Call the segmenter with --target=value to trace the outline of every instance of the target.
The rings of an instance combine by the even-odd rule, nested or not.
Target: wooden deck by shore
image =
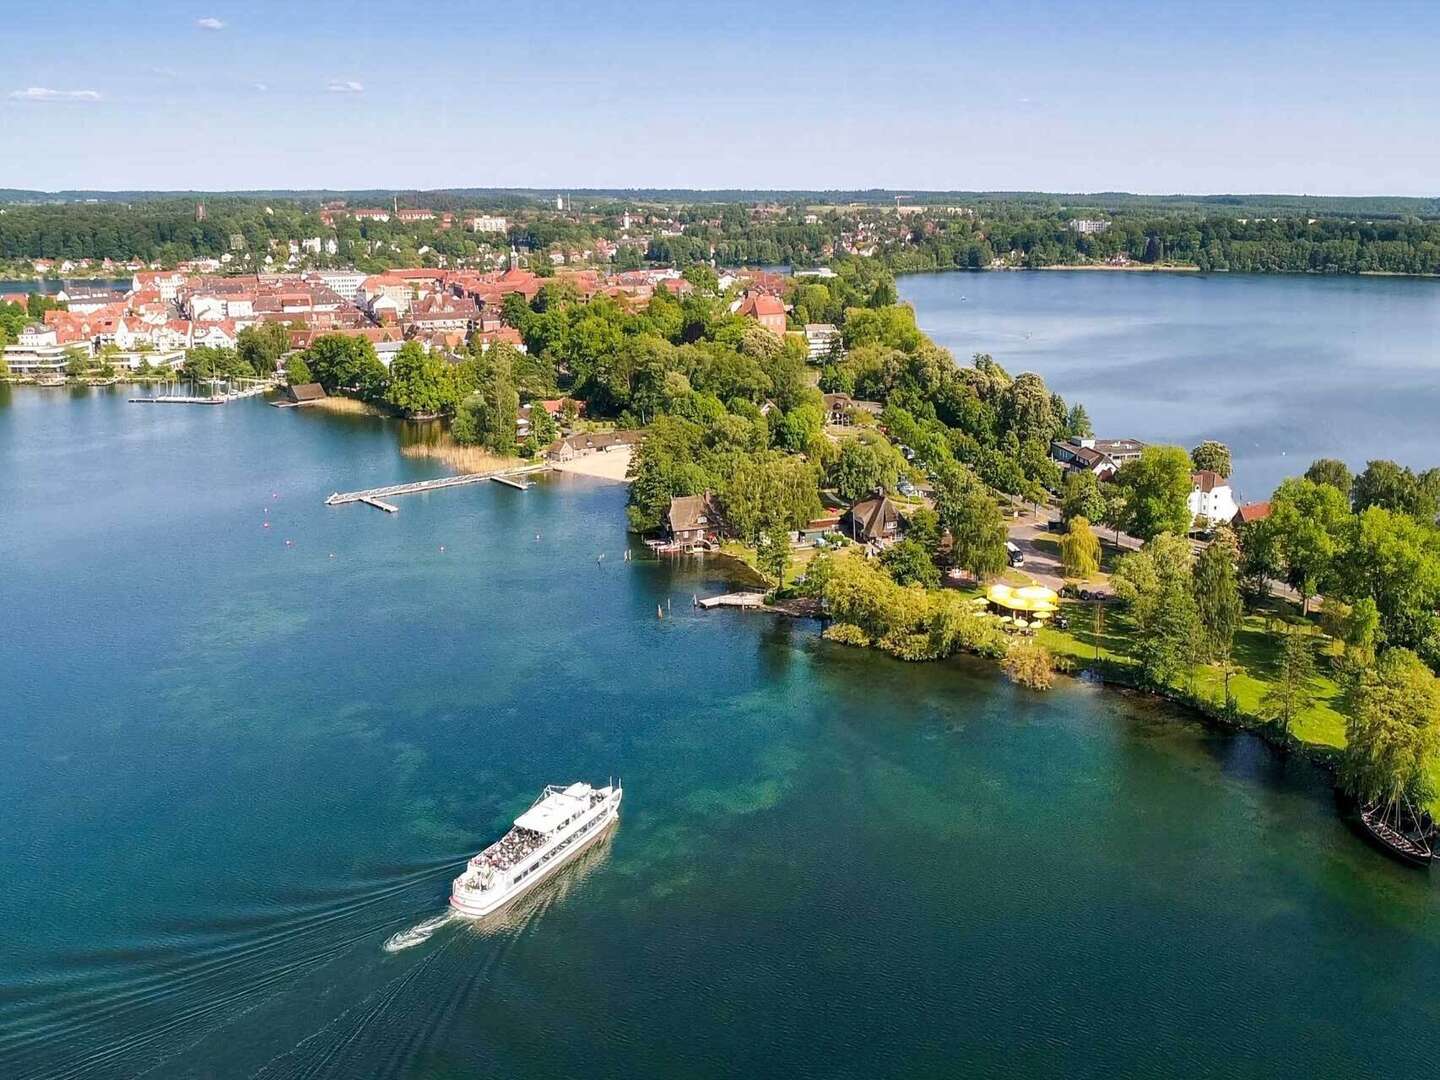
[[[545,463],[486,473],[460,474],[426,480],[348,492],[336,492],[326,498],[325,505],[333,506],[361,502],[394,512],[395,508],[381,504],[384,500],[398,496],[439,490],[487,481],[495,481],[523,490],[530,484],[522,478],[531,474],[548,470],[550,466]]]

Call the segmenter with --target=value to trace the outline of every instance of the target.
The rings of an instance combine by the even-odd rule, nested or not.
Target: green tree
[[[781,523],[773,523],[763,536],[756,557],[761,570],[777,587],[783,586],[785,573],[790,561],[790,534]]]
[[[1007,529],[999,508],[994,499],[975,481],[962,475],[937,480],[937,510],[942,524],[952,537],[952,556],[956,565],[970,572],[978,579],[1000,573],[1008,564],[1006,548]]]
[[[446,361],[437,355],[429,353],[417,342],[409,341],[403,345],[392,360],[385,400],[395,409],[408,416],[436,416],[455,405],[455,389],[453,369]],[[510,443],[513,449],[513,426]]]
[[[1378,507],[1397,513],[1402,513],[1433,524],[1440,510],[1437,500],[1437,492],[1423,484],[1413,471],[1389,460],[1373,460],[1368,462],[1365,470],[1355,477],[1352,486],[1352,503],[1357,514],[1371,507]]]
[[[1311,637],[1304,629],[1292,628],[1284,633],[1269,687],[1262,699],[1261,708],[1263,716],[1280,726],[1282,737],[1288,740],[1294,719],[1314,705],[1317,693],[1315,656]]]
[[[1363,803],[1395,805],[1405,798],[1417,803],[1427,801],[1434,795],[1432,776],[1436,776],[1436,760],[1440,750],[1440,688],[1435,677],[1412,651],[1393,648],[1382,653],[1375,667],[1366,671],[1346,694],[1346,743],[1340,776],[1345,787]]]
[[[1198,471],[1208,470],[1216,473],[1223,477],[1230,477],[1232,465],[1230,448],[1224,443],[1214,440],[1206,440],[1192,450],[1190,456],[1193,468]]]
[[[451,434],[458,442],[468,445],[481,445],[499,455],[512,456],[516,451],[516,429],[518,409],[518,395],[511,380],[509,365],[502,361],[493,365],[479,387],[461,402],[451,426]]]
[[[313,382],[313,376],[302,355],[296,355],[286,362],[286,377],[288,384],[293,386]]]
[[[819,501],[817,475],[813,466],[803,459],[771,452],[743,455],[729,477],[719,487],[728,526],[747,544],[758,546],[761,536],[774,529],[797,530],[819,515],[823,509]]]
[[[1328,484],[1343,493],[1348,499],[1354,479],[1350,470],[1344,462],[1334,458],[1321,458],[1314,460],[1305,473],[1303,478],[1317,484]]]
[[[1201,651],[1210,659],[1224,659],[1230,655],[1235,633],[1240,624],[1243,610],[1237,565],[1239,558],[1238,546],[1230,530],[1222,528],[1196,561],[1193,571],[1193,587],[1199,619]]]
[[[880,490],[892,490],[898,481],[899,463],[893,448],[877,440],[852,439],[846,441],[830,471],[829,481],[846,502],[853,502]]]
[[[930,550],[920,541],[911,537],[907,537],[887,549],[881,556],[881,563],[897,584],[904,585],[916,584],[932,588],[940,585],[940,576]]]
[[[1128,533],[1148,541],[1164,533],[1183,535],[1189,531],[1192,521],[1188,500],[1191,490],[1191,464],[1189,456],[1182,448],[1170,446],[1151,446],[1145,448],[1138,459],[1125,463],[1114,476],[1114,483],[1123,496],[1122,527]]]
[[[1062,516],[1066,522],[1077,516],[1086,518],[1090,522],[1101,522],[1105,518],[1107,503],[1096,476],[1088,470],[1072,470],[1066,473],[1063,484],[1062,507]]]
[[[1149,541],[1142,550],[1123,556],[1110,580],[1117,596],[1128,604],[1137,633],[1135,650],[1144,677],[1152,686],[1167,687],[1193,667],[1197,655],[1200,630],[1200,619],[1193,588],[1190,546],[1183,537],[1165,533]]]
[[[1350,518],[1349,506],[1343,493],[1328,484],[1317,484],[1306,479],[1290,478],[1281,483],[1271,499],[1271,513],[1265,524],[1276,543],[1287,583],[1301,592],[1302,612],[1308,614],[1310,596],[1330,585],[1334,576],[1335,560],[1342,549]]]
[[[1385,641],[1391,645],[1414,649],[1432,664],[1440,664],[1440,631],[1435,610],[1440,606],[1440,531],[1410,516],[1375,506],[1351,517],[1335,567],[1336,585],[1343,597],[1353,603],[1369,596],[1376,604]]]
[[[1099,572],[1101,553],[1099,541],[1086,517],[1078,514],[1070,519],[1067,531],[1060,541],[1061,559],[1065,577],[1086,582]]]
[[[555,441],[560,436],[553,416],[549,413],[540,401],[533,401],[530,408],[530,430],[538,448],[543,449]]]

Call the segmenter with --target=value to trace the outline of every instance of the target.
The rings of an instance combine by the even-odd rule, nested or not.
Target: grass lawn
[[[1124,612],[1106,606],[1099,636],[1095,632],[1092,606],[1077,602],[1063,605],[1071,626],[1066,631],[1048,627],[1040,633],[1040,640],[1055,653],[1088,662],[1098,657],[1138,676],[1137,662],[1133,659],[1136,632]],[[1249,615],[1236,635],[1233,657],[1237,668],[1229,686],[1242,716],[1261,725],[1262,701],[1271,684],[1271,675],[1281,643],[1263,615]],[[1322,658],[1316,680],[1317,701],[1297,717],[1291,728],[1292,734],[1300,743],[1333,750],[1344,748],[1344,718],[1335,708],[1340,689],[1329,675]],[[1220,709],[1224,706],[1224,668],[1211,664],[1198,667],[1194,673],[1193,694]]]
[[[790,559],[785,572],[783,585],[787,586],[795,584],[798,579],[804,575],[809,564],[820,551],[812,545],[799,547],[791,546]],[[755,550],[736,540],[725,540],[721,546],[721,553],[743,563],[758,575],[764,576],[759,569]]]

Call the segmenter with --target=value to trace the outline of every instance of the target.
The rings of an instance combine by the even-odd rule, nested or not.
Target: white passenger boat
[[[513,827],[504,837],[470,859],[464,872],[454,880],[450,905],[459,914],[479,917],[493,912],[547,878],[605,832],[606,828],[617,819],[623,791],[618,781],[599,789],[585,783],[574,783],[567,787],[547,786],[531,807],[516,819]]]

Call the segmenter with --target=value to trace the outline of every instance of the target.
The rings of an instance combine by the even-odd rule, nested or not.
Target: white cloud
[[[262,92],[268,91],[268,84],[261,82],[257,82],[253,84],[253,88],[257,91]]]
[[[220,19],[213,17],[204,17],[196,20],[195,25],[201,29],[211,31],[218,31],[223,29],[226,24]]]
[[[327,88],[328,92],[335,93],[362,93],[364,89],[363,84],[354,80],[331,80],[328,84]]]
[[[101,94],[93,90],[62,90],[40,87],[29,87],[24,89],[12,91],[9,95],[10,99],[38,102],[69,101],[84,102],[95,102],[101,100]]]

